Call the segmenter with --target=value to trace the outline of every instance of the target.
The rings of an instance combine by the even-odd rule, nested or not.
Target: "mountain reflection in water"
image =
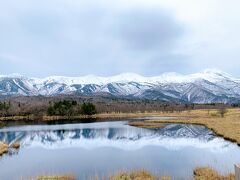
[[[146,129],[128,126],[126,122],[103,122],[101,123],[73,124],[55,125],[42,125],[22,126],[8,127],[0,129],[0,140],[10,143],[17,141],[21,143],[21,148],[17,151],[11,150],[0,159],[0,179],[8,180],[17,179],[21,177],[33,177],[44,174],[64,174],[69,172],[74,174],[79,179],[85,179],[97,174],[106,177],[112,173],[127,169],[127,170],[144,169],[151,171],[154,175],[170,175],[179,179],[192,179],[192,173],[194,168],[201,166],[210,166],[222,173],[226,173],[233,172],[233,164],[240,162],[240,149],[237,145],[216,136],[208,129],[202,126],[175,124],[168,125],[160,129]]]
[[[216,147],[216,145],[221,146],[226,146],[229,144],[220,138],[218,138],[209,130],[203,126],[187,125],[176,124],[168,125],[160,129],[146,129],[133,127],[126,125],[128,122],[112,122],[110,123],[107,122],[103,123],[81,124],[54,125],[48,126],[47,125],[18,127],[5,128],[0,130],[0,140],[5,142],[12,143],[16,141],[20,142],[22,148],[27,147],[41,146],[47,148],[55,148],[80,147],[88,149],[100,147],[107,147],[109,146],[128,150],[140,148],[149,145],[156,145],[168,148],[178,148],[186,146],[195,146],[202,147],[209,146]]]

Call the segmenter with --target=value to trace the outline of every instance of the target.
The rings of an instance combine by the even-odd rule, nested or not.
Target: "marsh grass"
[[[76,178],[72,175],[64,175],[62,176],[40,176],[35,178],[34,180],[76,180]]]
[[[193,110],[190,112],[185,112],[179,113],[179,119],[165,120],[150,120],[140,121],[132,123],[130,121],[129,125],[131,125],[139,127],[146,127],[157,128],[161,127],[160,123],[161,124],[163,125],[175,123],[182,124],[190,124],[201,125],[205,126],[210,129],[217,135],[222,137],[225,139],[238,144],[239,146],[240,144],[240,109],[228,109],[224,117],[221,117],[217,110],[211,110],[211,113],[207,110]],[[214,116],[211,114],[215,114]]]
[[[10,148],[19,149],[20,147],[20,143],[18,142],[13,143],[10,147]]]
[[[158,177],[154,175],[150,172],[146,170],[142,169],[138,170],[128,171],[120,171],[114,174],[107,177],[103,177],[96,175],[91,178],[86,178],[83,180],[169,180],[173,179],[171,177],[163,176]],[[235,180],[235,176],[234,174],[222,175],[213,169],[209,167],[199,167],[193,170],[193,179],[196,180]],[[72,175],[66,175],[62,176],[40,176],[34,179],[35,180],[77,180],[75,179],[77,178]]]
[[[83,180],[171,180],[171,178],[169,177],[157,177],[148,171],[143,169],[139,170],[127,171],[120,171],[114,174],[105,176],[100,176],[96,174],[95,176],[83,178]],[[39,176],[35,178],[29,178],[32,180],[74,180],[78,179],[74,176],[72,175],[65,175],[61,176],[55,175],[57,176]]]
[[[177,117],[184,116],[182,117],[196,116],[199,112],[202,115],[202,110],[194,110],[193,114],[193,111],[174,111],[170,112],[158,111],[140,112],[126,113],[118,112],[100,113],[92,115],[86,115],[66,116],[49,116],[45,115],[41,116],[32,115],[22,116],[14,116],[0,117],[0,126],[1,124],[1,120],[2,122],[9,121],[40,121],[38,120],[46,121],[50,121],[78,119],[86,119],[91,118],[96,119],[125,118],[129,118],[148,117]],[[217,114],[217,110],[215,113],[214,111],[216,110],[211,110],[212,115],[213,114]],[[198,113],[196,114],[195,114],[197,111]]]
[[[79,119],[86,119],[91,118],[100,120],[101,119],[107,119],[126,118],[130,118],[149,117],[173,117],[184,118],[203,117],[207,117],[210,115],[216,117],[220,117],[220,115],[217,109],[205,110],[200,109],[198,110],[178,111],[167,112],[161,111],[144,112],[124,113],[119,112],[101,113],[92,115],[88,115],[68,116],[43,116],[42,119],[44,121],[53,121],[60,120]],[[17,120],[17,118],[15,118],[13,119]],[[20,118],[25,118],[23,117],[22,117]],[[4,119],[4,118],[2,119],[3,121]]]
[[[17,150],[20,148],[20,143],[16,142],[11,145],[9,145],[5,143],[0,141],[0,156],[1,156],[9,151],[9,149],[13,148]]]
[[[171,180],[171,178],[169,177],[164,176],[162,177],[158,177],[153,175],[153,174],[146,170],[142,169],[143,170],[136,170],[129,172],[125,171],[116,173],[115,175],[109,177],[108,179],[111,180]]]
[[[194,171],[194,180],[235,180],[235,175],[233,174],[231,174],[224,176],[220,174],[216,171],[210,168],[206,167],[202,167],[200,168],[196,168]]]
[[[8,145],[0,141],[0,156],[3,155],[3,154],[8,152]]]
[[[145,121],[132,121],[128,123],[128,125],[141,128],[150,128],[148,129],[161,128],[163,127],[167,124],[162,123]]]
[[[157,178],[155,177],[149,172],[145,170],[134,170],[136,171],[128,172],[122,172],[118,173],[115,175],[109,178],[109,180],[154,180]]]

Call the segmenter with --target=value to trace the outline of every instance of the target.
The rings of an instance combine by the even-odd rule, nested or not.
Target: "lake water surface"
[[[121,170],[147,169],[156,175],[169,175],[178,179],[192,179],[192,172],[195,167],[204,166],[210,166],[225,174],[233,171],[233,165],[240,162],[240,148],[236,145],[216,136],[209,130],[203,126],[185,125],[168,125],[161,129],[145,129],[128,126],[127,122],[109,122],[78,124],[52,125],[38,125],[9,127],[0,129],[0,140],[11,143],[19,140],[21,147],[19,151],[12,150],[7,154],[0,158],[0,179],[9,180],[32,177],[39,175],[49,175],[70,173],[75,175],[79,179],[83,179],[97,175],[105,177]]]

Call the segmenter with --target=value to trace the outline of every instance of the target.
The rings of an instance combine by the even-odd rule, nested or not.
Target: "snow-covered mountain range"
[[[62,94],[67,95],[82,95],[107,94],[119,97],[136,98],[156,100],[157,99],[167,101],[202,103],[225,103],[240,102],[240,79],[235,78],[228,74],[217,70],[212,70],[210,69],[196,74],[184,75],[173,73],[166,73],[159,76],[151,77],[145,77],[137,74],[127,73],[109,77],[102,77],[91,75],[79,77],[74,77],[52,76],[45,78],[30,78],[15,74],[11,75],[0,75],[0,96],[10,96],[15,95],[20,96],[36,96],[40,95],[47,96],[54,96]]]

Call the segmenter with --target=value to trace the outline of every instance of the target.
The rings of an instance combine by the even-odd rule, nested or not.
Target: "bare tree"
[[[227,111],[228,110],[224,107],[220,107],[218,110],[220,115],[221,115],[222,119],[223,118]]]

